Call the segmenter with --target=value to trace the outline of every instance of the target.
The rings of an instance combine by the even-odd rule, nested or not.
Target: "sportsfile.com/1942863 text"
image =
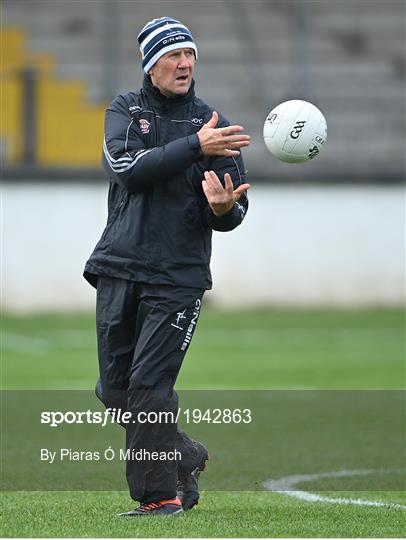
[[[189,424],[207,423],[208,424],[248,424],[253,421],[252,410],[248,408],[241,409],[237,408],[208,408],[204,409],[194,408],[187,408],[183,409],[179,408],[176,412],[172,411],[138,411],[135,413],[114,408],[108,408],[103,411],[42,411],[40,415],[40,423],[53,427],[57,427],[64,424],[97,424],[101,427],[117,422],[123,424],[137,423],[144,424],[151,423],[149,424],[163,423],[167,424],[176,423],[180,420]]]

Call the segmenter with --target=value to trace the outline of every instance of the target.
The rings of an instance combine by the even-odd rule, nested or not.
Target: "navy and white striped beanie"
[[[143,59],[142,64],[145,73],[148,73],[149,69],[158,61],[158,59],[169,51],[181,48],[189,48],[193,49],[197,60],[197,48],[189,29],[180,22],[170,17],[164,17],[155,19],[146,24],[138,35],[138,41]]]

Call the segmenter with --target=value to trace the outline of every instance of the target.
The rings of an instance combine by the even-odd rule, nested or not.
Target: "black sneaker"
[[[139,507],[132,511],[127,512],[118,514],[120,516],[128,517],[149,516],[170,516],[177,515],[183,512],[182,504],[178,497],[173,499],[157,502],[153,502],[140,505]]]
[[[189,510],[198,504],[199,496],[199,491],[198,482],[200,474],[206,467],[206,463],[208,460],[208,452],[205,446],[199,442],[195,442],[198,452],[198,459],[196,468],[190,473],[184,476],[179,476],[177,484],[177,495],[182,504],[183,510]]]

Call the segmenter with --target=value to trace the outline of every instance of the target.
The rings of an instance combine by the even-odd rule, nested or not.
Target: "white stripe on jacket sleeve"
[[[117,159],[114,159],[109,152],[107,146],[106,141],[104,138],[103,147],[103,151],[107,161],[112,170],[117,173],[126,171],[133,167],[139,160],[142,157],[149,153],[152,149],[138,151],[133,157],[127,156],[123,156]]]

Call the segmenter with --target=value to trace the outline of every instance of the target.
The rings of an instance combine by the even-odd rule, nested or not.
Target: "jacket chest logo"
[[[150,122],[149,122],[145,119],[139,119],[139,123],[141,131],[144,134],[148,134],[150,130]]]

